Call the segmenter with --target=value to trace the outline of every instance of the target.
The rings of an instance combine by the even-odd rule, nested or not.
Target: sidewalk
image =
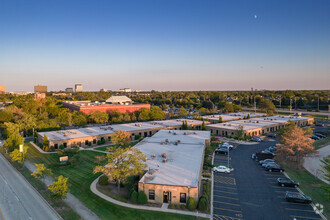
[[[117,205],[122,206],[129,208],[136,209],[152,211],[156,211],[163,212],[179,214],[206,218],[210,218],[210,214],[199,213],[198,211],[194,212],[184,211],[172,209],[166,209],[155,207],[149,207],[140,205],[136,205],[122,202],[116,200],[98,191],[96,187],[98,180],[102,175],[93,181],[90,187],[91,191],[98,196],[112,203]]]
[[[64,199],[65,203],[73,209],[82,219],[91,220],[100,220],[100,218],[89,209],[80,202],[75,196],[70,193],[68,193],[66,198]],[[32,172],[34,172],[36,169],[35,165],[29,161],[26,161],[25,164],[27,169],[28,169]],[[51,185],[54,180],[52,177],[48,176],[47,176],[44,181],[46,185]]]

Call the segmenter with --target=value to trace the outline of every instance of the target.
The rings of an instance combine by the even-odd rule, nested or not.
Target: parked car
[[[325,127],[324,126],[326,125],[324,123],[318,122],[320,123],[316,123],[315,126]]]
[[[299,186],[299,182],[296,182],[290,179],[286,178],[278,178],[277,181],[278,185],[284,187],[297,187]]]
[[[259,152],[254,154],[256,155],[258,161],[264,160],[267,159],[273,159],[274,157],[274,155],[272,154],[268,154]]]
[[[229,148],[228,146],[222,146],[218,147],[215,151],[215,153],[228,154]]]
[[[219,147],[224,146],[225,147],[229,147],[230,150],[233,149],[233,145],[230,144],[226,142],[221,145],[220,143]]]
[[[322,134],[318,133],[315,133],[314,135],[321,138],[326,138],[326,136]]]
[[[264,163],[263,162],[262,167],[267,169],[269,166],[274,166],[274,165],[278,166],[278,164],[274,162],[267,162],[269,163]]]
[[[284,172],[284,169],[277,165],[270,165],[265,168],[265,169],[270,172]]]
[[[308,204],[312,203],[312,201],[311,197],[310,197],[298,192],[295,192],[287,191],[285,197],[288,202],[303,203]]]
[[[217,167],[213,167],[213,170],[214,172],[225,173],[229,174],[231,171],[231,169],[225,166],[219,166]]]
[[[267,150],[273,153],[276,151],[277,147],[275,146],[271,146],[273,147],[269,147]]]
[[[264,140],[261,138],[261,137],[255,136],[251,138],[251,141],[260,142]]]
[[[272,152],[267,149],[265,150],[263,150],[262,153],[266,154],[270,154],[274,156],[275,156],[275,153]]]
[[[261,165],[265,163],[274,162],[276,162],[272,159],[267,159],[259,161],[260,166]]]
[[[274,133],[268,133],[267,136],[272,138],[276,138],[276,134]]]
[[[311,139],[316,140],[320,140],[321,138],[317,136],[313,135],[314,136],[310,137]]]

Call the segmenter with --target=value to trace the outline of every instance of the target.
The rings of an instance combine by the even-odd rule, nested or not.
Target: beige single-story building
[[[188,127],[195,129],[201,129],[202,121],[197,120],[183,119],[173,119],[171,120],[152,121],[146,122],[140,122],[121,124],[117,124],[102,126],[98,126],[82,128],[65,130],[54,131],[46,132],[38,132],[38,142],[42,144],[45,134],[49,141],[49,146],[54,146],[55,149],[58,149],[62,144],[65,148],[68,147],[88,147],[90,142],[92,145],[96,145],[98,141],[111,141],[111,135],[117,131],[123,130],[130,133],[133,141],[136,136],[145,137],[152,136],[158,131],[162,129],[169,129],[180,130],[182,126],[183,121],[187,121]],[[205,122],[205,124],[209,124],[209,122]]]
[[[289,121],[293,121],[297,126],[306,126],[314,123],[314,118],[295,116],[270,116],[264,117],[254,118],[242,120],[233,121],[222,123],[207,125],[205,129],[211,131],[212,134],[224,136],[231,135],[237,135],[237,131],[241,128],[243,128],[244,134],[252,136],[261,135],[272,132],[274,132],[285,127]]]
[[[237,113],[230,113],[216,114],[203,116],[202,118],[207,121],[211,122],[213,124],[219,123],[219,118],[221,115],[222,121],[222,122],[233,121],[237,120],[241,120],[249,116],[251,117],[249,118],[253,118],[265,116],[267,115],[264,113],[259,113],[239,112]]]
[[[148,198],[148,202],[161,204],[163,203],[182,204],[186,204],[189,197],[193,197],[197,202],[201,193],[201,175],[203,168],[204,152],[205,148],[210,142],[210,132],[208,131],[180,130],[161,130],[151,137],[146,138],[138,144],[134,146],[147,156],[147,160],[148,170],[140,180],[138,184],[138,191],[144,191]]]

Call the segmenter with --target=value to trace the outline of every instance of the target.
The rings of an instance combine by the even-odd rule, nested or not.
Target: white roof
[[[209,125],[206,127],[211,128],[223,128],[233,130],[237,130],[239,126],[239,125],[243,125],[243,130],[251,130],[265,127],[278,124],[278,125],[283,124],[284,124],[290,120],[293,121],[305,120],[312,119],[307,117],[293,116],[269,116],[267,117],[263,117],[247,119],[234,121],[230,121],[228,122]]]
[[[210,140],[210,131],[168,130],[160,130],[152,137],[146,138],[134,147],[137,148],[146,155],[148,168],[152,172],[148,172],[141,178],[140,182],[155,184],[179,186],[197,187],[198,183],[201,166],[203,159],[203,155],[205,144],[205,140]],[[162,154],[166,154],[167,161],[164,164]],[[155,154],[155,157],[151,156]]]
[[[212,121],[216,120],[217,121],[219,120],[219,116],[221,116],[223,121],[227,121],[243,119],[243,118],[248,116],[248,114],[250,114],[250,118],[261,117],[267,115],[263,113],[253,113],[241,112],[239,113],[231,113],[225,114],[207,115],[202,117],[205,119],[207,119]]]
[[[109,103],[114,102],[132,102],[132,100],[126,96],[111,96],[110,98],[105,101],[107,102],[111,102]]]

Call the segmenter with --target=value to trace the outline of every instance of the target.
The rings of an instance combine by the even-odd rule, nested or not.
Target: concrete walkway
[[[169,209],[154,207],[150,207],[141,205],[137,205],[121,202],[114,199],[98,191],[96,187],[98,180],[101,176],[98,177],[98,178],[93,181],[90,187],[91,191],[98,196],[112,203],[117,205],[122,206],[129,208],[136,209],[152,211],[156,211],[163,212],[179,214],[206,218],[210,218],[210,215],[208,214],[200,213],[196,211],[196,212],[183,211],[181,210]]]
[[[314,155],[310,157],[305,157],[304,164],[303,163],[304,168],[310,172],[312,174],[324,182],[328,184],[330,184],[330,182],[324,179],[324,172],[323,174],[324,168],[322,167],[323,163],[322,164],[321,160],[329,155],[330,155],[330,145],[327,146],[322,148],[321,147],[318,151],[318,154]]]
[[[66,198],[64,199],[65,203],[73,209],[82,219],[91,220],[99,220],[100,218],[89,209],[80,202],[75,196],[70,193],[68,193]],[[34,172],[36,169],[35,165],[29,161],[28,160],[25,164],[27,169],[28,169],[32,172]],[[51,185],[54,180],[52,177],[48,176],[47,176],[44,181],[46,185]]]

